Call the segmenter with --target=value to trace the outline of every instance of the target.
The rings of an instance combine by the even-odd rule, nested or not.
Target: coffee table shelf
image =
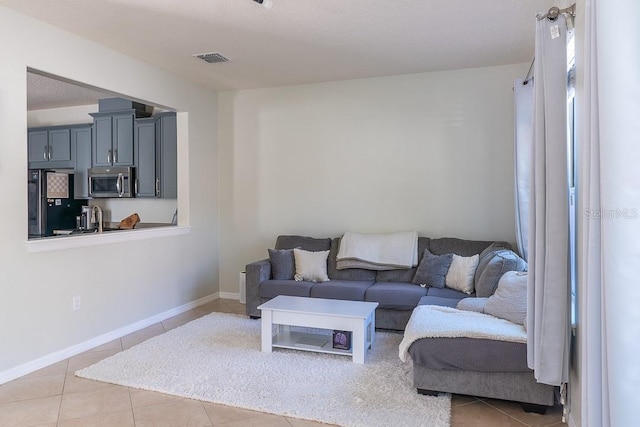
[[[331,335],[325,335],[300,332],[286,332],[282,331],[272,336],[272,348],[282,348],[300,350],[323,353],[343,355],[352,356],[352,350],[337,349],[333,348],[332,337]],[[322,346],[311,344],[316,341],[325,343]]]
[[[337,300],[314,298],[286,296],[280,295],[259,306],[262,315],[261,324],[261,348],[263,352],[271,352],[273,348],[289,348],[293,349],[351,356],[354,363],[365,363],[368,349],[373,347],[375,339],[375,310],[379,303],[371,302]],[[290,326],[296,326],[331,330],[352,331],[352,341],[351,350],[334,349],[332,339],[327,337],[327,343],[315,344],[309,344],[308,339],[318,339],[318,334],[305,334],[295,331],[291,331]],[[277,334],[273,333],[273,326],[277,326]]]

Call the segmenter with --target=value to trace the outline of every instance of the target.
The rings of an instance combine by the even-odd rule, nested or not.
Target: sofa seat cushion
[[[309,297],[311,289],[315,284],[314,282],[287,280],[267,280],[260,283],[259,288],[259,295],[263,298],[273,298],[279,295],[296,296]]]
[[[433,305],[449,307],[453,308],[457,308],[457,304],[459,303],[459,299],[448,298],[436,296],[427,296],[422,297],[419,301],[418,305]]]
[[[388,282],[377,282],[366,290],[365,301],[379,303],[379,308],[401,310],[411,310],[417,306],[421,298],[426,295],[427,289],[420,286],[408,283]]]
[[[410,346],[408,351],[411,356],[413,363],[437,370],[462,370],[482,372],[526,372],[530,371],[527,365],[527,350],[526,343],[518,343],[487,339],[465,338],[424,338],[416,341]]]
[[[372,281],[361,281],[339,280],[332,280],[328,282],[316,283],[311,289],[310,296],[316,298],[336,299],[343,300],[364,301],[366,290],[372,286],[374,282]]]

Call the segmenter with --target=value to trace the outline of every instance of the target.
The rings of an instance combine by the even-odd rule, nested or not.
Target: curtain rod
[[[536,18],[539,20],[547,19],[552,22],[556,20],[560,14],[568,14],[572,20],[575,18],[575,13],[576,5],[575,3],[569,7],[564,9],[560,9],[556,6],[550,8],[547,13],[543,15],[537,14]]]
[[[555,6],[550,8],[547,13],[543,15],[539,14],[536,15],[537,20],[547,19],[552,22],[556,20],[560,14],[567,14],[571,17],[572,21],[575,17],[576,4],[575,3],[569,7],[564,9],[560,9]],[[532,61],[528,71],[522,84],[526,86],[532,77],[531,74],[535,61],[535,56]]]

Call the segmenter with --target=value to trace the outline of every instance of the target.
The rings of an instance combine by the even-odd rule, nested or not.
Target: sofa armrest
[[[261,299],[259,293],[259,287],[260,283],[266,280],[269,280],[271,276],[271,264],[269,259],[264,259],[246,265],[245,269],[246,273],[246,315],[253,317],[260,317],[261,313],[257,308],[261,303]]]

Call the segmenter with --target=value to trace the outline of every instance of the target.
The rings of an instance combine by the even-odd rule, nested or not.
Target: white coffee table
[[[367,356],[367,349],[372,348],[375,340],[375,310],[379,303],[286,296],[280,295],[257,307],[261,310],[261,347],[263,352],[272,352],[272,348],[285,348],[335,354],[350,355],[354,363],[364,363]],[[352,331],[352,341],[351,350],[334,349],[331,335],[313,334],[291,331],[289,326],[298,326],[332,330]],[[277,325],[277,333],[273,335],[273,325]]]

